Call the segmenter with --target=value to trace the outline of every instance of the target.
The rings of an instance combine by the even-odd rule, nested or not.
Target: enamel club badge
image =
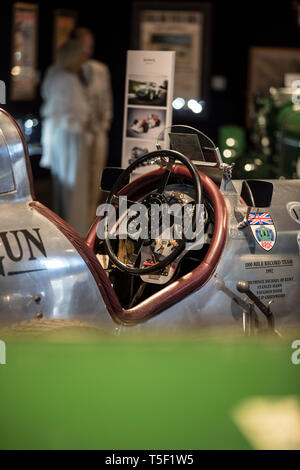
[[[248,217],[248,221],[250,225],[253,235],[258,244],[265,250],[267,251],[271,250],[275,243],[276,239],[276,230],[272,219],[269,213],[265,212],[261,212],[257,213],[255,212],[251,212]]]

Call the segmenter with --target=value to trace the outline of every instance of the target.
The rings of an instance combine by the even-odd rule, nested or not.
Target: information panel
[[[172,124],[172,107],[174,83],[175,59],[175,51],[127,51],[127,63],[125,93],[124,120],[123,136],[122,159],[122,167],[125,168],[141,156],[156,149],[157,139],[164,129]],[[138,168],[138,173],[143,173],[147,168]]]

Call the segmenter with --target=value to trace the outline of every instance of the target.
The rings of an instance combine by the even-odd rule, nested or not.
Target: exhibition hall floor
[[[196,333],[171,337],[146,335],[113,336],[82,328],[75,331],[64,330],[36,336],[1,336],[6,342],[7,365],[0,365],[1,388],[0,395],[1,449],[244,449],[282,447],[296,448],[299,444],[299,416],[300,366],[292,363],[293,350],[290,343],[298,337],[295,332],[287,339],[263,338],[243,338],[221,333],[202,335]]]

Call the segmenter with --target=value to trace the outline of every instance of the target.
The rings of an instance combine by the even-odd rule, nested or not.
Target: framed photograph
[[[255,96],[260,95],[268,96],[270,87],[280,88],[287,85],[287,75],[300,74],[300,49],[294,48],[253,47],[249,49],[249,60],[248,75],[247,94],[246,121],[247,127],[251,126],[253,115],[253,105]]]
[[[155,108],[129,107],[127,117],[127,137],[130,137],[138,139],[143,139],[156,141],[163,130],[166,126],[166,109],[161,109]]]
[[[170,126],[172,122],[172,108],[175,68],[175,51],[158,51],[128,50],[127,55],[124,107],[123,137],[122,150],[122,165],[125,169],[129,162],[142,155],[143,152],[156,149],[156,144],[158,140],[163,134],[164,128]],[[137,144],[139,140],[141,143]]]
[[[38,22],[38,7],[36,4],[24,3],[16,3],[13,5],[12,36],[11,80],[10,95],[11,100],[15,101],[30,100],[34,100],[36,95],[37,75],[37,44]]]
[[[154,77],[135,75],[130,75],[128,83],[128,104],[133,105],[145,105],[166,107],[167,105],[168,81],[167,77],[163,76],[152,76]]]
[[[54,32],[53,39],[54,37],[53,44],[53,59],[55,60],[57,50],[67,41],[72,30],[75,28],[77,19],[77,12],[70,10],[54,10]]]
[[[128,165],[132,163],[138,158],[148,153],[156,150],[156,148],[155,141],[141,141],[137,139],[136,140],[132,139],[127,139],[126,144],[125,154],[126,156],[125,166],[127,167]],[[150,161],[145,163],[144,164],[143,166],[148,166],[152,163]]]
[[[208,97],[210,74],[209,70],[210,60],[210,39],[211,5],[206,3],[176,3],[176,9],[173,2],[152,2],[134,3],[133,8],[132,48],[143,50],[171,50],[176,52],[174,98],[180,97],[186,100],[193,99],[207,101]]]

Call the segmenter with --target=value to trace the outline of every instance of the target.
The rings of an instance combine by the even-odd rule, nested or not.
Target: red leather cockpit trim
[[[107,276],[92,250],[96,236],[96,229],[99,218],[93,224],[85,241],[64,221],[50,210],[38,202],[33,201],[30,205],[56,225],[59,229],[70,241],[85,261],[97,284],[109,312],[114,320],[119,324],[132,325],[146,320],[161,312],[199,288],[211,277],[218,263],[226,241],[227,227],[227,212],[224,199],[219,189],[208,176],[199,172],[204,190],[213,205],[215,213],[215,224],[213,237],[207,253],[202,263],[192,271],[169,285],[131,309],[123,309]],[[138,178],[122,189],[119,194],[138,199],[156,187],[160,179],[164,169],[159,169]],[[188,170],[182,166],[175,166],[172,173],[172,178],[182,177],[191,179]]]
[[[227,211],[224,199],[219,189],[210,178],[203,173],[199,172],[204,191],[212,202],[215,213],[215,226],[211,244],[203,261],[196,269],[169,285],[136,306],[128,310],[122,309],[122,313],[118,315],[118,319],[123,323],[134,323],[145,320],[155,315],[161,311],[167,308],[195,290],[199,289],[212,275],[217,265],[226,242],[227,228]],[[141,176],[137,178],[122,189],[118,194],[125,195],[133,200],[137,200],[155,188],[159,182],[165,170],[162,168]],[[169,181],[171,182],[179,177],[184,178],[191,179],[189,171],[184,167],[180,165],[175,165],[172,171],[172,176]],[[90,248],[93,249],[96,238],[96,228],[100,218],[97,218],[89,231],[86,241]]]
[[[75,248],[87,265],[97,284],[108,310],[113,318],[117,321],[114,315],[123,310],[116,295],[112,288],[111,284],[102,267],[92,250],[88,247],[86,243],[72,227],[60,217],[44,205],[37,201],[33,201],[29,205],[55,225],[66,237]]]

